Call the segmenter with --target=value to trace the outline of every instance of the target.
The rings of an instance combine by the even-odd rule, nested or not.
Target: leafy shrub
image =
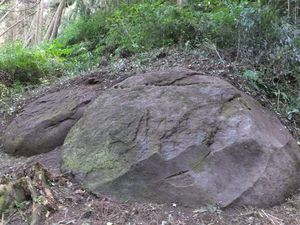
[[[10,45],[1,46],[0,57],[0,70],[4,71],[10,75],[12,80],[16,83],[19,83],[23,85],[35,84],[39,84],[42,78],[46,76],[53,75],[59,75],[61,67],[61,62],[58,57],[52,54],[50,50],[48,53],[46,48],[46,50],[39,48],[23,48],[21,43],[8,44]]]
[[[106,25],[106,19],[109,15],[107,11],[101,10],[89,16],[81,17],[77,20],[71,23],[64,29],[63,34],[56,40],[66,46],[78,45],[83,42],[88,42],[93,43],[89,45],[91,45],[91,49],[103,39],[104,39],[107,32]]]
[[[241,3],[237,3],[234,1],[228,1],[227,3],[213,7],[210,11],[203,14],[202,20],[199,21],[199,29],[206,39],[211,40],[217,47],[225,52],[230,56],[229,60],[240,61],[249,66],[253,71],[257,71],[260,75],[260,87],[275,98],[280,100],[286,105],[296,101],[292,99],[298,99],[300,87],[300,37],[300,27],[289,22],[288,18],[283,17],[280,11],[268,4],[260,5],[256,3],[245,1]],[[257,82],[251,82],[256,90]],[[242,75],[253,75],[247,71]]]
[[[88,17],[83,17],[69,25],[58,39],[62,43],[67,46],[72,46],[72,48],[77,49],[75,52],[83,47],[90,51],[97,48],[104,51],[107,49],[109,53],[116,51],[117,53],[122,51],[133,52],[140,52],[148,49],[176,44],[181,37],[185,40],[195,40],[197,32],[196,25],[201,14],[188,8],[182,10],[175,4],[164,1],[155,1],[149,1],[127,4],[122,4],[118,7],[108,11],[101,10]]]
[[[196,29],[197,17],[201,15],[188,9],[181,10],[175,5],[160,1],[153,3],[142,3],[130,5],[123,5],[113,13],[111,17],[107,18],[107,29],[108,31],[106,40],[106,44],[110,46],[113,45],[120,49],[126,49],[133,52],[138,52],[153,48],[172,45],[178,43],[181,36],[185,40],[194,40],[197,32]]]

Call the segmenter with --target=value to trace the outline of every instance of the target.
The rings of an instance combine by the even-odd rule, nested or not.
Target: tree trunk
[[[49,40],[51,36],[52,30],[53,32],[53,28],[55,21],[55,19],[57,15],[57,10],[51,20],[46,33],[44,37],[44,40]]]
[[[58,7],[56,17],[55,15],[55,20],[53,25],[53,29],[49,40],[54,40],[57,36],[59,27],[61,23],[61,20],[64,9],[66,5],[66,0],[61,0],[61,1]]]
[[[182,48],[184,44],[184,38],[183,34],[180,34],[178,38],[178,43],[180,48]],[[180,8],[182,8],[184,3],[184,0],[177,0],[177,3]]]
[[[36,23],[35,38],[35,42],[36,44],[40,42],[41,40],[42,31],[43,19],[43,0],[41,0],[39,5],[38,8],[37,14],[36,17]]]

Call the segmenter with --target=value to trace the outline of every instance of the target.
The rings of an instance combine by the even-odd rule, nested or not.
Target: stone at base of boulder
[[[26,106],[14,119],[8,126],[4,133],[0,138],[0,143],[3,147],[3,150],[7,153],[15,155],[29,156],[42,153],[48,152],[63,144],[65,138],[69,131],[82,115],[85,108],[96,96],[94,91],[86,89],[78,90],[80,89],[68,89],[46,95],[37,99]]]

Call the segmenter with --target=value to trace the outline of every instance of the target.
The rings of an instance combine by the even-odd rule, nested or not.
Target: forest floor
[[[176,202],[163,204],[147,203],[117,202],[105,196],[96,196],[81,189],[79,185],[73,182],[72,177],[68,174],[61,174],[59,169],[60,149],[51,152],[28,158],[15,158],[0,151],[0,175],[13,179],[25,173],[37,162],[41,164],[52,174],[48,181],[49,187],[53,195],[56,205],[55,209],[46,214],[45,225],[65,225],[69,224],[82,225],[192,225],[212,225],[217,224],[228,225],[232,224],[249,225],[300,225],[300,192],[291,197],[281,205],[266,209],[247,207],[221,209],[215,206],[210,205],[196,209],[178,205]],[[132,75],[148,71],[166,69],[174,67],[183,67],[202,72],[207,75],[222,77],[241,90],[254,97],[263,105],[274,111],[284,124],[291,132],[297,140],[300,140],[300,134],[299,121],[290,121],[276,111],[276,99],[269,99],[264,92],[252,92],[244,79],[236,74],[240,66],[234,63],[227,63],[215,57],[196,51],[183,52],[172,49],[162,50],[141,54],[124,59],[110,60],[103,58],[100,63],[101,67],[94,70],[73,78],[63,78],[51,85],[42,87],[25,94],[23,100],[15,102],[13,108],[20,109],[29,102],[38,97],[47,93],[59,90],[71,85],[80,88],[81,85],[91,82],[101,91],[107,89],[115,83]],[[22,204],[18,204],[16,208],[0,217],[0,225],[8,224],[15,225],[21,225],[30,224],[30,220],[32,208],[32,201],[28,200]],[[10,121],[9,116],[0,114],[0,133]]]

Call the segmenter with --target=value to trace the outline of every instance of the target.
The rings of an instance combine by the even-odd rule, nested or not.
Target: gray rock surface
[[[96,96],[94,91],[87,89],[82,89],[73,88],[47,94],[35,100],[24,107],[22,111],[17,115],[4,131],[2,136],[0,136],[0,143],[2,146],[4,151],[10,154],[17,155],[28,156],[48,152],[63,144],[64,140],[70,129],[78,120],[82,116],[84,109],[89,102]]]
[[[295,140],[275,116],[253,99],[242,93],[225,81],[215,77],[201,76],[195,72],[178,68],[169,71],[148,73],[129,78],[102,94],[88,107],[83,116],[70,131],[62,148],[63,168],[71,171],[84,186],[96,194],[106,194],[122,200],[141,200],[161,202],[177,202],[185,205],[197,207],[208,204],[215,204],[225,207],[231,205],[248,205],[267,207],[281,202],[299,187],[299,174],[300,152]]]

